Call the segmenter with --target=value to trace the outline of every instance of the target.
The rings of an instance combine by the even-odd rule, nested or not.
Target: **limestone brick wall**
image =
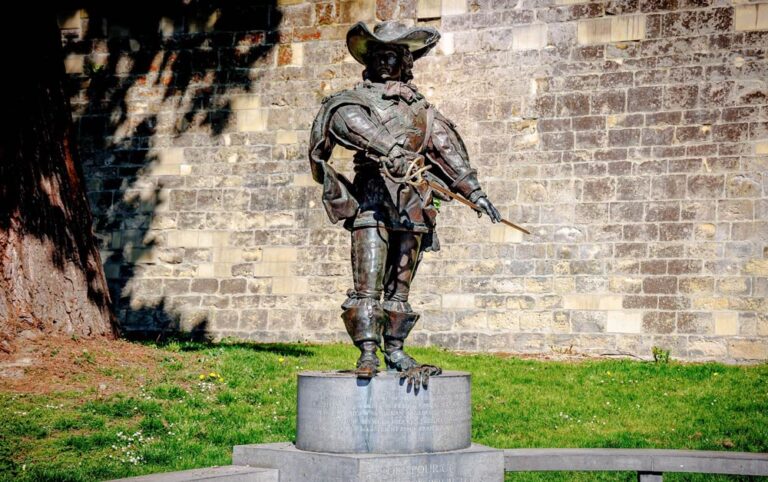
[[[649,357],[653,346],[669,349],[675,359],[753,361],[768,357],[768,3],[720,0],[636,0],[583,2],[571,0],[334,0],[259,4],[269,22],[254,30],[227,30],[218,20],[229,18],[218,10],[190,19],[159,17],[157,29],[139,34],[111,19],[94,22],[88,10],[61,16],[75,117],[104,260],[124,330],[203,330],[217,337],[237,337],[266,341],[347,341],[339,310],[351,281],[348,232],[328,222],[306,160],[309,127],[323,97],[358,82],[362,68],[347,54],[343,39],[351,23],[394,18],[438,27],[443,37],[436,51],[416,63],[414,84],[459,127],[486,191],[507,218],[532,230],[530,237],[488,222],[457,203],[443,204],[438,224],[443,250],[425,255],[414,284],[411,304],[424,315],[410,339],[415,343],[472,351],[615,354]],[[336,167],[349,172],[350,153],[340,150],[334,154]]]

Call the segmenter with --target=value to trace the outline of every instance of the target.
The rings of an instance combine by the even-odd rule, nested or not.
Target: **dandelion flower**
[[[285,358],[283,357],[279,357],[278,360],[281,364],[282,363],[285,361]]]
[[[206,376],[204,375],[206,374],[200,374],[199,377],[200,380],[204,380]]]

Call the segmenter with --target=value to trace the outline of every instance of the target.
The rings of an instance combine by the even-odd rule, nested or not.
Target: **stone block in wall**
[[[263,132],[267,130],[269,115],[268,109],[250,109],[246,110],[240,110],[235,112],[235,122],[238,132]]]
[[[422,19],[439,18],[442,13],[442,8],[443,0],[418,0],[417,7],[417,18]]]
[[[602,295],[572,294],[563,295],[563,308],[567,309],[582,310],[620,310],[623,306],[623,297],[620,295],[614,295],[610,294]]]
[[[276,144],[294,144],[298,142],[298,137],[296,131],[281,130],[276,133]]]
[[[293,44],[279,45],[278,50],[277,62],[278,66],[292,66],[297,67],[303,65],[304,55],[304,43],[291,43]]]
[[[462,14],[467,13],[467,0],[442,0],[441,11],[441,16],[461,15]]]
[[[376,0],[352,0],[348,1],[342,1],[339,6],[340,10],[341,23],[354,23],[360,21],[368,23],[373,22],[376,16]]]
[[[748,261],[744,267],[744,272],[751,275],[756,276],[768,276],[768,259],[755,259]]]
[[[295,268],[295,264],[282,262],[276,263],[263,262],[254,264],[253,269],[253,275],[257,277],[289,277],[294,275]]]
[[[739,5],[734,8],[734,26],[737,31],[768,30],[768,2],[748,5]]]
[[[606,312],[598,311],[575,311],[571,313],[571,321],[572,331],[575,333],[600,333],[605,332],[607,319]]]
[[[578,22],[577,37],[578,44],[584,45],[639,40],[645,39],[646,29],[646,15],[628,15],[605,18],[582,20]]]
[[[490,227],[490,242],[495,243],[516,243],[524,241],[524,234],[521,232],[505,225],[498,224]]]
[[[310,173],[302,173],[300,174],[293,174],[293,181],[292,185],[295,187],[310,187],[321,186],[315,182]]]
[[[585,18],[602,17],[604,14],[604,6],[597,2],[586,2],[582,4],[567,5],[563,6],[545,7],[537,10],[536,15],[538,20],[548,23],[560,23]],[[557,26],[561,28],[565,26]]]
[[[714,360],[721,360],[727,357],[727,347],[725,341],[714,337],[696,336],[690,336],[688,344],[688,356],[693,359]]]
[[[606,314],[607,318],[606,327],[606,332],[623,333],[641,333],[642,329],[642,312],[620,311],[610,311]]]
[[[446,32],[441,35],[441,38],[437,46],[437,52],[443,55],[451,55],[455,52],[454,33],[452,32]]]
[[[180,168],[182,163],[184,162],[183,148],[170,148],[166,149],[163,149],[157,152],[157,160],[159,161],[152,166],[152,171],[153,175],[179,175],[181,172]]]
[[[240,95],[233,95],[230,99],[230,109],[234,111],[259,109],[261,106],[261,99],[260,95],[250,94],[244,94]]]
[[[471,294],[444,294],[441,296],[442,300],[442,308],[447,309],[475,309],[475,296]]]
[[[547,44],[547,36],[548,26],[545,24],[535,24],[519,27],[514,27],[512,31],[512,50],[535,50],[544,48]]]
[[[519,322],[521,332],[530,333],[547,333],[551,332],[553,323],[552,321],[553,315],[551,311],[537,312],[528,311],[520,313]]]
[[[768,340],[762,338],[758,339],[734,339],[727,342],[728,346],[728,350],[730,358],[738,360],[765,360],[768,356]]]
[[[87,17],[87,10],[78,10],[68,15],[59,15],[57,19],[59,28],[65,30],[80,29],[82,25],[82,19]]]
[[[734,312],[714,312],[714,321],[715,325],[714,329],[715,335],[737,335],[739,331],[738,328],[738,313]]]
[[[714,317],[712,313],[708,312],[680,312],[677,317],[677,333],[700,334],[714,334]]]
[[[213,250],[212,258],[213,262],[232,263],[239,263],[244,261],[244,256],[243,249],[239,248],[233,248],[222,246],[216,246]]]
[[[66,74],[82,74],[84,71],[85,59],[85,55],[70,54],[66,56],[64,63]]]
[[[308,279],[304,277],[276,277],[272,279],[272,294],[281,295],[301,294],[305,294],[309,292],[309,286]]]
[[[270,263],[290,263],[298,261],[298,248],[290,247],[265,247],[262,251],[262,261]]]

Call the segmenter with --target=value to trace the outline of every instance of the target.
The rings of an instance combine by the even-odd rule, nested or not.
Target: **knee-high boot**
[[[386,317],[384,331],[384,342],[385,360],[388,368],[400,371],[404,371],[418,364],[415,360],[403,351],[404,342],[418,320],[420,316],[418,313],[413,312],[411,306],[406,302],[387,300],[382,304]]]
[[[345,324],[346,329],[356,346],[360,349],[361,353],[356,365],[356,373],[358,377],[367,378],[375,376],[378,371],[379,361],[376,352],[382,341],[383,325],[385,314],[378,300],[370,298],[359,298],[349,297],[342,306],[344,310],[341,316]]]

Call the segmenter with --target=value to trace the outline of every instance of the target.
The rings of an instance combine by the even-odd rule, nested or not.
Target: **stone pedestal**
[[[483,482],[504,481],[504,462],[503,451],[471,443],[471,403],[470,374],[463,372],[447,372],[431,378],[428,389],[411,387],[396,374],[382,373],[370,380],[357,379],[352,373],[336,372],[305,372],[298,375],[297,444],[283,443],[235,446],[233,454],[233,464],[278,469],[280,482],[328,481],[341,482],[376,481]]]
[[[467,448],[471,443],[471,399],[469,374],[462,372],[448,372],[432,378],[428,389],[415,390],[396,374],[382,373],[370,380],[358,379],[352,374],[333,372],[304,372],[298,376],[298,398],[296,447],[301,450],[334,453],[358,453],[403,454],[442,452]]]
[[[503,451],[473,444],[469,448],[447,452],[416,454],[333,454],[303,451],[288,443],[265,444],[236,446],[233,453],[233,464],[278,469],[280,482],[469,482],[502,482],[504,478],[504,464]]]

